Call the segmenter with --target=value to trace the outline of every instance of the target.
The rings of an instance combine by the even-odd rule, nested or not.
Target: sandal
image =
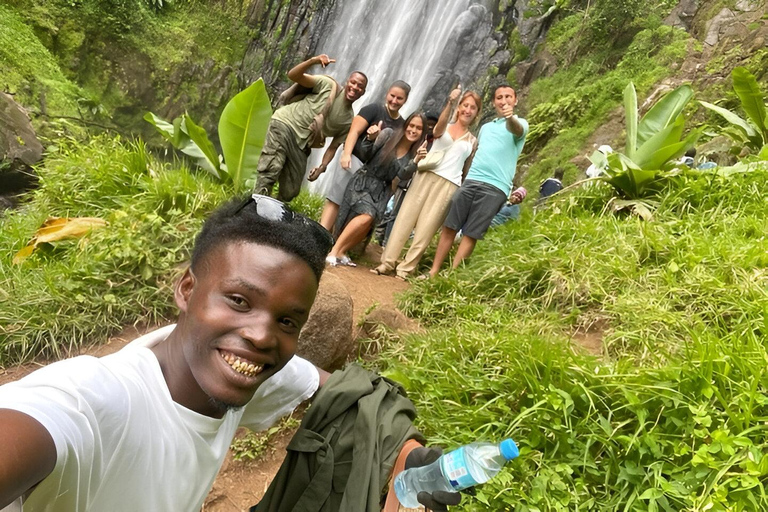
[[[325,260],[326,264],[332,267],[339,265],[339,261],[336,257],[328,256]]]
[[[369,270],[370,272],[374,274],[383,276],[390,275],[391,271],[384,269],[382,269],[382,266],[378,266],[380,267],[373,268]]]
[[[339,265],[352,267],[356,267],[357,266],[349,257],[345,255],[337,260]]]

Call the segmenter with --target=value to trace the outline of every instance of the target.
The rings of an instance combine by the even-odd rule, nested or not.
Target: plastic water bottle
[[[454,492],[479,484],[485,483],[499,473],[505,463],[519,456],[518,447],[512,439],[507,439],[498,444],[479,442],[467,445],[445,454],[429,465],[405,470],[395,478],[394,487],[397,498],[402,505],[408,508],[420,507],[417,497],[419,492],[449,491]]]

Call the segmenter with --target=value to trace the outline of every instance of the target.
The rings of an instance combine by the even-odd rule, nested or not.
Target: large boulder
[[[299,340],[297,354],[313,363],[328,372],[342,367],[350,355],[356,353],[357,345],[352,335],[353,315],[353,302],[350,294],[339,277],[327,272],[322,277],[316,299],[308,320],[301,333]]]
[[[0,195],[15,195],[29,188],[35,180],[35,174],[32,168],[42,157],[43,146],[38,139],[26,111],[10,95],[0,92]]]

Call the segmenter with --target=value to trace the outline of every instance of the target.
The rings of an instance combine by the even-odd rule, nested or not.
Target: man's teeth
[[[229,365],[237,372],[250,377],[257,375],[263,369],[263,365],[250,363],[230,353],[222,353],[222,356]]]

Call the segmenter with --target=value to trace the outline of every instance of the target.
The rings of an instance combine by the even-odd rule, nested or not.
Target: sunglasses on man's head
[[[317,222],[301,214],[295,212],[282,202],[272,197],[258,194],[252,194],[235,211],[232,215],[237,215],[251,204],[255,204],[257,215],[264,219],[277,222],[290,223],[298,222],[316,229],[332,245],[333,239],[330,233]]]

